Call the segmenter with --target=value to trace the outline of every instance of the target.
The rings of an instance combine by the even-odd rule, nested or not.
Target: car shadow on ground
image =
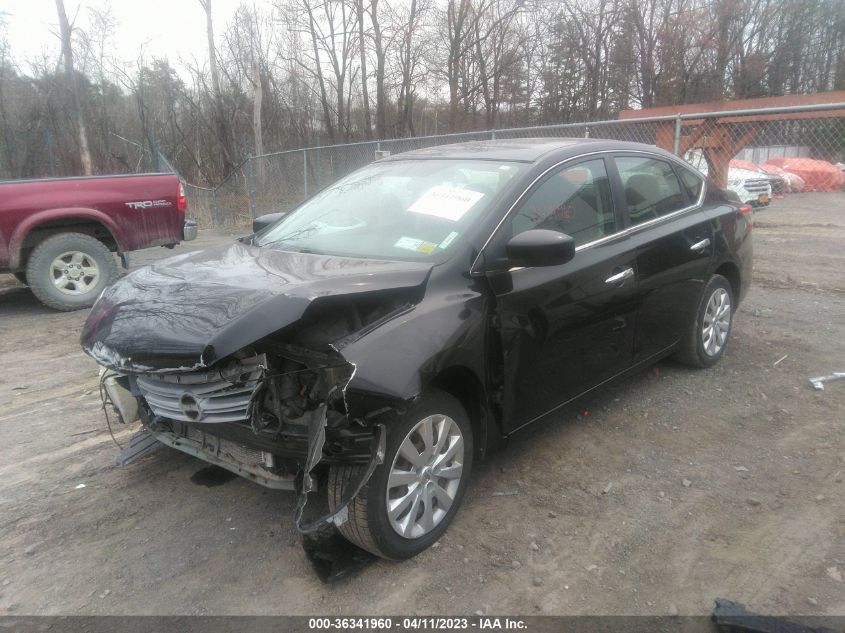
[[[21,285],[0,285],[0,318],[7,316],[14,316],[59,314],[59,312],[46,306],[39,302],[30,289]]]
[[[592,393],[583,395],[553,411],[505,439],[501,447],[488,455],[483,462],[473,469],[473,485],[477,485],[487,477],[492,477],[497,470],[506,470],[526,455],[534,453],[546,445],[553,437],[569,433],[579,425],[601,423],[616,403],[632,403],[657,380],[665,378],[679,378],[697,374],[702,371],[687,366],[669,357],[620,377]]]
[[[177,499],[203,499],[217,506],[226,507],[229,514],[240,516],[256,516],[255,524],[272,525],[281,518],[281,530],[288,534],[288,544],[300,546],[314,573],[323,583],[332,585],[352,579],[379,559],[349,542],[327,524],[305,533],[300,533],[294,528],[298,494],[292,491],[270,490],[257,485],[226,470],[167,447],[161,446],[136,462],[123,467],[117,466],[126,487],[136,490],[151,486],[160,488],[166,481]],[[268,539],[265,547],[272,549],[274,544]],[[319,499],[310,499],[309,503],[320,503]],[[260,534],[255,538],[266,538]]]

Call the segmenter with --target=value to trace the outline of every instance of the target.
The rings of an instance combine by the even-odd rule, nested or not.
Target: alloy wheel
[[[97,285],[100,275],[100,270],[94,258],[84,252],[76,251],[70,251],[61,254],[54,259],[50,268],[51,281],[56,288],[63,293],[71,295],[80,295],[88,292]]]
[[[716,288],[707,303],[703,318],[702,333],[702,344],[705,352],[709,357],[717,356],[724,347],[730,329],[731,315],[731,302],[729,293],[723,288]]]
[[[429,533],[444,519],[452,505],[460,486],[464,459],[464,441],[458,424],[446,415],[437,414],[426,417],[414,426],[401,443],[395,456],[388,476],[386,502],[388,519],[394,531],[404,538],[413,539],[421,537]]]

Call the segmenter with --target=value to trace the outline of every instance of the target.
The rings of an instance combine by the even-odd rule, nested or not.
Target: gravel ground
[[[312,573],[292,524],[294,497],[238,479],[217,487],[196,486],[189,478],[205,464],[166,448],[124,470],[113,467],[116,451],[99,410],[96,365],[79,350],[78,335],[87,312],[55,313],[43,307],[9,275],[0,281],[0,614],[355,614],[437,613],[556,614],[704,614],[718,595],[743,602],[753,609],[772,613],[845,615],[845,382],[831,383],[823,393],[810,388],[808,377],[845,369],[845,194],[803,194],[781,200],[755,215],[755,284],[736,319],[733,340],[721,364],[708,371],[693,371],[667,361],[617,384],[523,433],[478,468],[456,522],[436,546],[407,563],[376,562],[354,577],[326,587]],[[228,240],[232,235],[207,232],[178,251]],[[170,254],[161,248],[132,254],[136,266]]]

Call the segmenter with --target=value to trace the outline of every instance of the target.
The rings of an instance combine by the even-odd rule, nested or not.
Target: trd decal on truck
[[[136,210],[149,208],[160,207],[169,207],[173,204],[166,200],[160,199],[158,200],[151,200],[130,202],[124,203],[129,207]]]

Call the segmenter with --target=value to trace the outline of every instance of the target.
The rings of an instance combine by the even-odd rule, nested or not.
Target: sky
[[[88,9],[111,6],[112,17],[116,20],[114,54],[123,61],[134,61],[143,46],[147,58],[166,57],[176,66],[180,59],[196,59],[203,63],[207,60],[207,42],[205,28],[205,14],[198,0],[65,0],[65,7],[70,21],[77,14],[77,24],[85,26],[88,22]],[[58,31],[55,0],[0,0],[0,13],[4,14],[13,57],[23,70],[27,71],[26,60],[36,58],[47,52],[54,58],[58,56],[60,45],[54,33]],[[212,0],[216,36],[220,34],[242,0]],[[253,0],[257,6],[270,6],[269,0]]]

